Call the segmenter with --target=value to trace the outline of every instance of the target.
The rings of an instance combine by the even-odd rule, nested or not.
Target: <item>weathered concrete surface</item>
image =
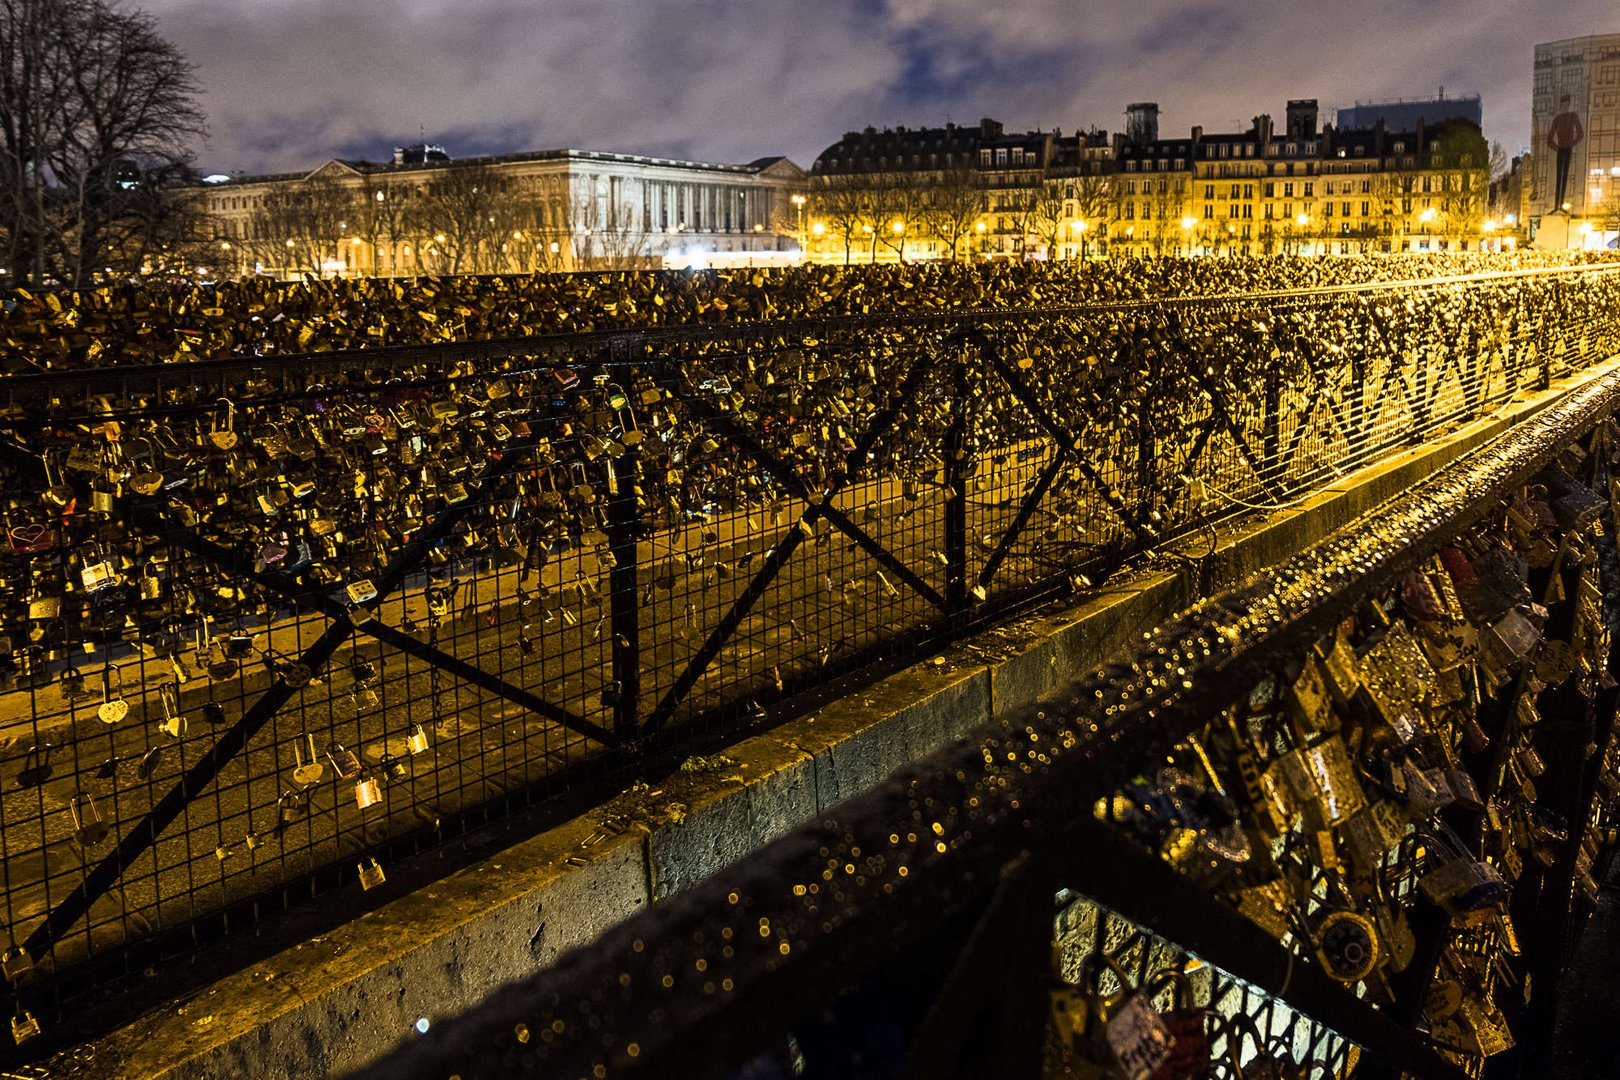
[[[522,842],[341,928],[216,983],[180,1007],[162,1008],[98,1044],[86,1075],[307,1077],[351,1070],[389,1048],[417,1022],[459,1012],[501,984],[532,971],[642,907],[676,892],[887,776],[891,771],[971,731],[999,711],[1029,702],[1125,651],[1145,632],[1196,601],[1294,553],[1535,412],[1591,375],[1620,365],[1618,359],[1430,444],[1396,455],[1339,481],[1299,504],[1221,531],[1211,552],[1207,533],[1185,543],[1168,570],[1150,568],[1058,614],[1036,616],[961,644],[939,656],[655,783],[626,792],[597,810]]]

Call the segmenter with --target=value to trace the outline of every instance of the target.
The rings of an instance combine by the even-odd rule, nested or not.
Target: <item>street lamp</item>
[[[1430,226],[1437,216],[1434,208],[1428,207],[1423,210],[1419,215],[1419,219],[1423,226],[1423,246],[1425,251],[1429,250],[1430,246]]]
[[[805,196],[801,194],[793,194],[790,198],[796,208],[796,238],[802,255],[805,247],[803,225],[803,208],[806,202]]]
[[[862,224],[863,233],[871,237],[871,243],[870,262],[875,265],[875,256],[877,237],[875,232],[870,224]]]
[[[1071,223],[1072,231],[1079,235],[1080,249],[1080,257],[1083,262],[1086,257],[1086,239],[1087,223],[1082,220],[1077,220]]]

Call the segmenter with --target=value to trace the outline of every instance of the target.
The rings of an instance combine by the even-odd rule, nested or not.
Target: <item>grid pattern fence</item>
[[[1102,580],[1128,559],[1248,506],[1274,507],[1389,450],[1481,414],[1519,391],[1620,353],[1620,270],[1591,268],[1329,290],[1119,305],[645,331],[16,376],[0,382],[0,798],[7,993],[48,1021],[90,987],[195,951],[197,944],[344,884],[376,885],[389,862],[568,789],[623,777],[637,762],[751,725],[840,679],[915,656],[1043,598]]]
[[[1560,1011],[1558,987],[1613,865],[1619,769],[1616,520],[1620,499],[1620,373],[1609,369],[1512,430],[1306,550],[1155,629],[1134,652],[949,746],[463,1011],[408,1033],[394,1052],[357,1076],[496,1076],[518,1071],[600,1076],[895,1077],[1419,1077],[1446,1080],[1544,1073]]]

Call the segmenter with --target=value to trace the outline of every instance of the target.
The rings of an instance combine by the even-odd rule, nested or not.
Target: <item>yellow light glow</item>
[[[1072,222],[1071,226],[1074,231],[1084,233],[1087,229],[1087,223],[1081,219],[1076,221]]]
[[[1483,223],[1484,231],[1489,232],[1494,231],[1497,227],[1497,222],[1494,220],[1488,220]]]
[[[986,226],[984,222],[980,221],[975,223],[975,230],[980,233],[984,233],[986,230]]]
[[[753,228],[756,233],[760,233],[764,231],[764,225],[756,223]]]
[[[512,235],[514,239],[520,240],[523,239],[523,234],[521,230],[515,230]]]
[[[291,248],[295,246],[295,242],[290,239],[284,242],[287,248]]]
[[[812,226],[812,232],[819,237],[825,233],[825,225],[820,222],[815,222]]]
[[[442,233],[438,233],[434,235],[434,240],[439,243],[443,243],[446,242],[446,235]]]
[[[891,229],[896,235],[904,233],[904,225],[902,221],[897,220],[891,223]]]
[[[1580,233],[1587,234],[1593,232],[1593,226],[1591,222],[1583,222],[1580,229]]]
[[[1302,213],[1296,217],[1296,225],[1303,227],[1309,223],[1309,215]]]
[[[1191,230],[1196,224],[1196,219],[1189,217],[1183,217],[1181,220],[1181,226],[1183,230]]]
[[[229,242],[221,242],[220,246],[222,250],[230,250],[231,246]]]
[[[804,196],[800,194],[791,195],[791,200],[797,207],[801,207],[805,204],[806,200]]]
[[[1434,220],[1436,216],[1436,211],[1432,208],[1427,208],[1423,210],[1419,216],[1421,222],[1430,222]]]

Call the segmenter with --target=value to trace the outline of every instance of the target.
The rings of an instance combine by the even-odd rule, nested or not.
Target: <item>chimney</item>
[[[393,148],[393,164],[403,164],[405,160],[405,148],[397,146]]]
[[[1272,117],[1268,114],[1261,114],[1253,119],[1253,130],[1259,146],[1258,152],[1264,157],[1270,154],[1270,144],[1273,134]]]
[[[1130,103],[1126,109],[1126,136],[1131,143],[1136,144],[1157,141],[1159,107],[1155,102]]]
[[[1318,103],[1316,99],[1302,99],[1287,101],[1287,134],[1290,139],[1310,139],[1315,137],[1318,114]]]
[[[1201,126],[1194,126],[1191,130],[1191,141],[1195,146],[1201,143],[1203,135],[1203,127]]]
[[[981,118],[980,133],[982,139],[989,140],[1001,138],[1003,131],[1002,123],[990,118]]]

